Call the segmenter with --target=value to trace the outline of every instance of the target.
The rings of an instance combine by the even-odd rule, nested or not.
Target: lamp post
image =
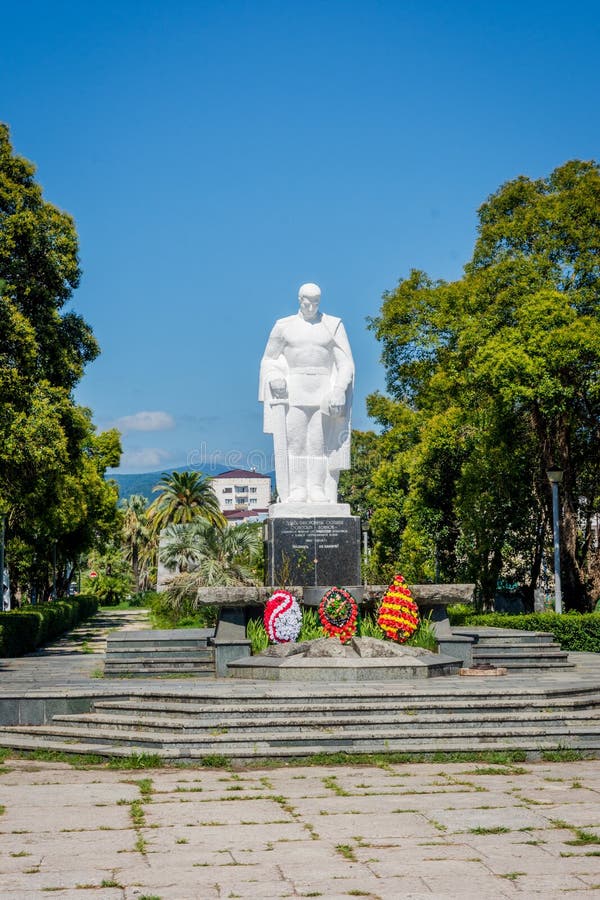
[[[551,484],[552,491],[553,511],[553,530],[554,552],[555,588],[555,612],[559,614],[562,613],[562,599],[561,582],[560,559],[560,536],[559,513],[559,485],[563,480],[563,470],[556,468],[547,469],[547,476]]]
[[[0,511],[0,611],[4,610],[4,577],[5,559],[4,555],[5,547],[5,514]]]

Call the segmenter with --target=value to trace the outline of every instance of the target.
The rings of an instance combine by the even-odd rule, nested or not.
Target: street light
[[[559,518],[559,485],[563,480],[563,470],[556,468],[551,468],[547,470],[547,476],[551,484],[552,491],[553,511],[553,529],[554,551],[555,587],[555,613],[562,613],[562,600],[561,583],[560,560],[560,541]]]

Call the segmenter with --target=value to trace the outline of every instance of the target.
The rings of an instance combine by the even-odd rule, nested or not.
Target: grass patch
[[[111,757],[107,764],[109,769],[125,769],[161,768],[165,763],[159,754],[133,753],[124,757]]]
[[[353,862],[357,862],[357,860],[354,849],[351,845],[343,844],[338,844],[335,848],[337,852],[341,855],[346,859]]]
[[[139,787],[140,792],[141,796],[143,802],[150,802],[152,797],[153,791],[153,784],[152,779],[146,778],[144,779],[140,779],[133,782],[135,784]]]
[[[232,767],[231,760],[225,756],[217,754],[213,754],[200,758],[199,763],[202,767],[220,769],[231,769]]]
[[[585,760],[586,756],[583,752],[575,749],[560,748],[556,750],[549,750],[541,752],[541,757],[544,761],[555,762],[565,762]]]
[[[145,816],[141,801],[139,800],[134,800],[129,804],[130,808],[130,816],[134,828],[139,829],[145,825]]]
[[[322,782],[326,788],[330,790],[338,796],[345,796],[343,797],[351,796],[350,792],[347,791],[340,786],[337,781],[337,777],[334,775],[331,776],[323,777]]]
[[[572,840],[564,841],[565,844],[575,846],[590,844],[600,844],[600,836],[594,833],[578,828],[573,828],[574,834],[577,836]]]
[[[134,850],[138,852],[143,855],[147,854],[146,853],[147,847],[147,843],[141,834],[138,834],[135,845],[134,846]]]
[[[469,829],[469,833],[480,835],[491,835],[508,833],[512,830],[507,827],[503,826],[494,826],[488,827],[482,826],[479,826]]]

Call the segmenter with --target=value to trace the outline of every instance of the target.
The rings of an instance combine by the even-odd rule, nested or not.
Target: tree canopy
[[[171,473],[163,473],[159,482],[153,489],[158,495],[148,509],[149,522],[153,531],[157,533],[168,525],[192,523],[196,518],[201,518],[220,528],[224,527],[225,521],[220,509],[217,497],[211,486],[210,480],[201,473],[188,471],[180,472],[175,471]]]
[[[551,528],[551,495],[546,470],[554,466],[564,470],[562,563],[564,595],[572,606],[583,607],[600,594],[600,552],[592,529],[600,510],[600,170],[597,163],[573,160],[538,181],[520,177],[503,185],[480,207],[477,243],[463,278],[455,282],[433,281],[425,272],[413,271],[384,297],[380,314],[369,323],[381,344],[389,397],[375,394],[368,399],[369,413],[382,425],[381,463],[374,468],[371,495],[376,557],[402,565],[410,577],[432,577],[436,567],[442,579],[477,580],[485,597],[492,597],[499,575],[508,574],[534,590]]]
[[[79,282],[78,240],[73,218],[45,200],[35,178],[35,166],[13,153],[7,126],[0,123],[0,510],[7,515],[7,558],[13,589],[35,587],[39,594],[48,596],[55,560],[58,589],[65,589],[78,557],[110,532],[116,516],[117,488],[104,480],[106,468],[118,465],[120,454],[119,436],[116,430],[97,435],[89,410],[75,404],[72,393],[86,366],[100,352],[89,325],[75,312],[63,309]]]

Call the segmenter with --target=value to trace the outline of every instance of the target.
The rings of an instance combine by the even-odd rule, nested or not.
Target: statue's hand
[[[345,405],[345,397],[344,393],[335,392],[331,395],[329,406],[330,414],[335,417],[341,415],[344,409]]]
[[[285,379],[275,379],[269,382],[271,391],[273,398],[278,399],[283,399],[287,397],[287,385]]]

